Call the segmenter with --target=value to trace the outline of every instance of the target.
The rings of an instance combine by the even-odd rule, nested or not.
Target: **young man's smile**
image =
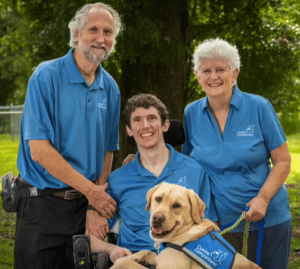
[[[147,109],[142,107],[136,108],[134,112],[131,115],[130,123],[130,127],[126,126],[127,131],[130,136],[133,136],[138,146],[142,147],[149,148],[153,147],[160,143],[164,143],[163,134],[168,128],[166,123],[162,125],[162,121],[158,111],[156,108],[151,106],[151,107]]]

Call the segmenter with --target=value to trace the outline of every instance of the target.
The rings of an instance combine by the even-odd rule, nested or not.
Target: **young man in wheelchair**
[[[138,150],[134,159],[130,162],[112,173],[108,179],[109,185],[108,192],[118,205],[116,217],[112,220],[108,220],[109,227],[112,227],[116,220],[121,217],[121,222],[117,245],[110,244],[92,235],[91,236],[91,249],[93,253],[104,252],[108,253],[112,262],[120,258],[142,250],[149,250],[157,252],[154,246],[154,242],[149,234],[150,226],[150,213],[145,211],[146,203],[146,194],[149,189],[165,181],[169,183],[178,184],[195,191],[206,204],[205,216],[215,222],[217,219],[214,207],[211,197],[210,185],[208,176],[204,169],[194,160],[178,152],[170,145],[165,143],[163,134],[168,131],[170,124],[168,112],[165,106],[158,98],[153,95],[147,94],[138,94],[128,100],[125,108],[126,128],[128,135],[133,137],[136,143]],[[107,219],[102,218],[101,223],[107,224]],[[107,232],[107,228],[103,225],[103,235]]]

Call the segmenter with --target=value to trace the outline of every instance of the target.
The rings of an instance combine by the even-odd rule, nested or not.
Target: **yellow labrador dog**
[[[167,183],[164,182],[149,190],[147,194],[147,202],[146,211],[150,209],[151,218],[150,223],[151,229],[150,233],[155,242],[155,245],[158,250],[160,243],[167,242],[181,246],[188,242],[197,240],[213,230],[218,231],[219,229],[213,222],[207,219],[203,219],[204,215],[205,205],[196,193],[192,190],[187,189],[181,186]],[[133,269],[146,268],[144,265],[155,265],[157,269],[194,269],[203,268],[193,260],[180,251],[169,247],[163,250],[157,255],[150,251],[141,251],[130,256],[118,259],[112,268],[114,269],[123,268]],[[243,256],[237,253],[234,258],[232,269],[245,268],[261,268],[250,261]]]

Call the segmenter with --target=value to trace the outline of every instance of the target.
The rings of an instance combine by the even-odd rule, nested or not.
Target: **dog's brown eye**
[[[181,205],[177,203],[175,203],[174,205],[173,203],[173,208],[175,208],[176,209],[181,207]]]
[[[161,202],[162,201],[162,197],[157,197],[154,199],[158,202]]]

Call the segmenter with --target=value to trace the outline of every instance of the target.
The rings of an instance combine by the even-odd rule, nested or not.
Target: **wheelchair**
[[[90,239],[89,236],[83,235],[73,235],[73,253],[75,265],[75,269],[107,269],[111,267],[112,263],[108,254],[104,252],[105,253],[91,253]],[[170,126],[167,132],[164,133],[164,138],[165,142],[175,147],[181,146],[185,141],[185,136],[183,127],[182,123],[178,120],[170,120]],[[107,242],[114,244],[117,244],[118,233],[120,225],[120,218],[111,230],[107,235]],[[136,145],[135,141],[133,137],[127,136],[127,143],[132,145]]]

